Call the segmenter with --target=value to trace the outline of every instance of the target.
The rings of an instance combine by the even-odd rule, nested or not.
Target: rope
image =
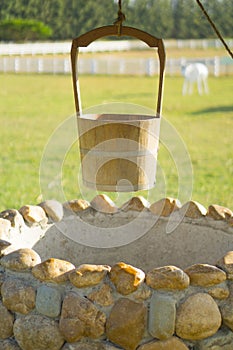
[[[196,0],[201,9],[205,15],[207,19],[211,25],[215,32],[219,38],[230,55],[233,60],[233,54],[226,42],[217,28],[214,23],[209,16],[205,9],[200,0]]]
[[[121,36],[122,28],[122,24],[123,22],[126,18],[125,14],[122,11],[122,5],[121,0],[118,0],[118,16],[116,20],[114,21],[114,25],[116,25],[118,29],[118,36]]]

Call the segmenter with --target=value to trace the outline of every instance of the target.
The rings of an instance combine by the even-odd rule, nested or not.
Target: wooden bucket
[[[158,48],[158,53],[160,65],[158,94],[156,114],[152,115],[126,114],[82,114],[79,101],[80,101],[79,91],[77,88],[77,68],[78,48],[87,46],[92,42],[102,37],[107,36],[118,35],[118,29],[116,25],[112,25],[95,29],[73,40],[72,45],[71,54],[72,72],[75,102],[77,115],[80,152],[81,156],[83,184],[87,187],[103,191],[120,192],[129,192],[153,188],[155,184],[157,156],[158,148],[161,113],[161,107],[165,61],[165,52],[162,39],[156,38],[147,33],[135,28],[122,26],[121,35],[132,36],[145,42],[148,46]]]

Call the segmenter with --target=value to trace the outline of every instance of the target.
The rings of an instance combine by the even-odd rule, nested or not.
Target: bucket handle
[[[110,26],[105,26],[94,29],[72,40],[71,57],[72,74],[73,84],[74,96],[77,115],[80,116],[80,93],[77,87],[77,69],[78,47],[86,47],[90,44],[96,40],[106,36],[119,36],[118,27],[115,25],[108,25]],[[158,47],[158,53],[160,66],[159,77],[159,83],[157,105],[156,111],[158,117],[161,112],[162,99],[163,85],[163,81],[165,66],[165,51],[164,47],[163,40],[155,37],[148,33],[138,29],[131,27],[125,26],[121,26],[121,35],[134,37],[146,43],[150,47]]]

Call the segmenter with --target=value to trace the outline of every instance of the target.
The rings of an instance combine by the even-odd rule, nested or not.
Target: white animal
[[[198,93],[202,95],[203,91],[207,94],[208,92],[208,81],[207,83],[208,75],[208,69],[206,65],[201,63],[191,63],[186,66],[182,65],[181,69],[184,77],[183,89],[182,91],[183,95],[187,94],[187,92],[192,95],[193,90],[193,86],[195,82],[197,85]]]

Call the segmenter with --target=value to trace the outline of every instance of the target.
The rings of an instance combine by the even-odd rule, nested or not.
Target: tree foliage
[[[9,41],[13,39],[16,41],[39,40],[42,40],[50,38],[52,34],[51,28],[43,24],[42,22],[34,20],[13,19],[11,20],[4,20],[0,22],[0,40],[4,40]]]
[[[51,39],[58,40],[70,39],[96,27],[106,25],[113,23],[117,16],[117,0],[102,0],[100,1],[90,0],[0,0],[0,21],[16,19],[23,19],[40,21],[51,28],[53,33]],[[122,9],[125,14],[127,19],[126,24],[139,28],[159,37],[179,39],[202,38],[214,38],[215,34],[199,7],[196,0],[122,0]],[[233,11],[232,0],[201,0],[204,6],[223,36],[228,37],[232,37],[232,25]],[[2,39],[8,40],[8,36]],[[14,40],[13,36],[10,40]]]

